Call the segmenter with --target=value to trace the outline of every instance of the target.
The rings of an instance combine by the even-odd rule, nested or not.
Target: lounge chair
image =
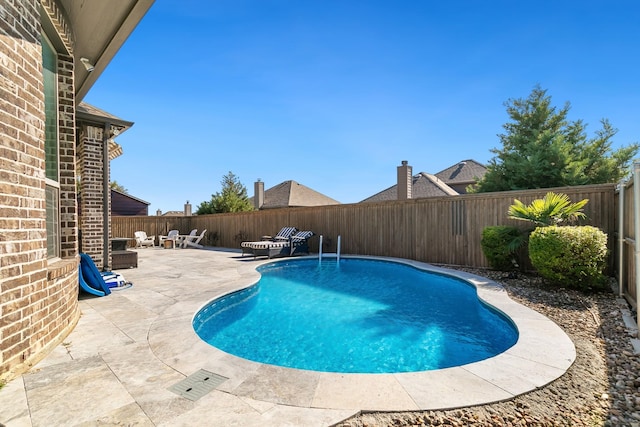
[[[290,237],[298,231],[296,227],[284,227],[274,236],[262,236],[260,241],[247,241],[241,243],[242,255],[246,253],[254,255],[254,251],[253,247],[254,243],[267,242],[271,242],[288,241]]]
[[[289,256],[303,255],[308,255],[309,253],[308,240],[316,234],[311,231],[300,231],[291,236],[291,243]]]
[[[252,250],[254,257],[261,256],[267,256],[269,259],[278,256],[294,256],[309,253],[308,244],[308,240],[315,234],[311,231],[296,231],[288,240],[268,241],[244,242],[246,247]]]
[[[176,245],[180,247],[182,247],[183,243],[186,240],[184,239],[190,238],[196,236],[197,232],[197,229],[192,229],[188,235],[178,235],[176,238]]]
[[[178,240],[179,230],[170,230],[166,236],[162,235],[158,236],[159,238],[159,244],[161,247],[163,246],[165,241],[171,241],[172,245],[172,246],[175,250],[176,242],[177,238]]]
[[[150,246],[155,247],[155,236],[147,236],[146,232],[142,231],[137,231],[133,234],[135,235],[136,243],[136,247],[145,247]]]
[[[283,227],[276,235],[272,237],[270,236],[262,236],[261,240],[263,241],[267,240],[276,241],[285,241],[287,240],[294,234],[298,231],[296,227]]]
[[[203,248],[203,245],[200,244],[200,242],[204,236],[207,230],[203,230],[199,236],[186,236],[182,242],[182,248],[192,247],[197,248]]]
[[[129,284],[121,274],[108,271],[104,272],[100,272],[91,257],[88,254],[80,253],[79,280],[80,289],[93,295],[100,296],[105,296],[111,293],[111,288],[121,287]]]

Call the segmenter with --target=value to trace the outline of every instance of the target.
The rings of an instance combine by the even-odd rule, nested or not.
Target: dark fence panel
[[[303,230],[313,230],[317,235],[310,240],[310,251],[318,253],[319,235],[323,236],[323,252],[336,252],[337,238],[341,236],[341,253],[346,254],[377,255],[406,258],[431,263],[485,267],[487,263],[480,246],[482,230],[487,226],[508,224],[525,228],[530,224],[507,219],[507,210],[516,198],[527,204],[551,191],[566,194],[575,202],[586,198],[590,200],[584,210],[589,219],[585,223],[601,228],[609,237],[609,248],[614,249],[615,215],[615,184],[464,195],[378,203],[366,203],[269,210],[242,213],[206,215],[187,217],[112,217],[112,236],[117,237],[132,237],[135,231],[142,230],[151,235],[165,234],[171,229],[178,229],[184,235],[194,228],[207,230],[204,240],[205,245],[240,249],[240,242],[247,240],[259,240],[262,235],[274,235],[284,226],[294,226]]]

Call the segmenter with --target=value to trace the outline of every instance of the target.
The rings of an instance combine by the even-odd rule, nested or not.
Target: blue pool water
[[[295,260],[266,264],[258,269],[262,276],[257,285],[210,302],[194,316],[194,329],[204,341],[224,351],[253,361],[294,368],[330,372],[357,373],[383,373],[424,371],[466,364],[494,356],[514,345],[518,338],[517,330],[509,319],[479,301],[474,287],[463,281],[449,276],[427,272],[399,263],[372,260],[345,258],[338,263],[334,260]]]

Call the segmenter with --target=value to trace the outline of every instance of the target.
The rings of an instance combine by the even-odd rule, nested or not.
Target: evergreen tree
[[[110,188],[125,194],[128,194],[128,190],[124,187],[115,181],[115,180],[110,182]]]
[[[635,143],[615,151],[611,151],[612,139],[617,132],[606,119],[602,119],[602,129],[597,131],[594,138],[588,140],[583,121],[568,121],[567,117],[570,107],[568,101],[560,111],[551,105],[551,97],[547,95],[547,91],[536,86],[527,99],[510,100],[505,104],[511,121],[502,126],[506,133],[498,135],[504,147],[500,149],[495,148],[490,151],[496,155],[489,162],[486,173],[476,187],[475,192],[487,192],[593,184],[617,182],[629,173],[632,159],[638,151],[639,145]]]
[[[213,195],[210,201],[205,201],[200,204],[197,209],[196,214],[200,215],[204,214],[217,213],[237,212],[250,211],[254,209],[247,195],[247,189],[242,185],[237,176],[231,172],[224,176],[221,182],[222,187],[222,191]]]

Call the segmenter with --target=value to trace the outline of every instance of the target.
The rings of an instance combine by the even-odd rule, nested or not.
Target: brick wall
[[[58,125],[60,153],[59,161],[60,167],[60,210],[61,232],[61,258],[67,258],[75,256],[78,252],[78,220],[76,178],[76,136],[74,78],[74,65],[72,56],[59,55],[58,62],[59,121]]]
[[[0,316],[0,379],[8,378],[26,369],[45,355],[71,331],[79,317],[77,268],[78,258],[70,241],[73,229],[77,229],[77,220],[73,218],[73,208],[67,203],[62,207],[69,226],[62,227],[68,238],[62,252],[63,259],[53,263],[47,260],[46,237],[46,222],[44,130],[44,101],[42,77],[42,55],[40,41],[39,0],[3,0],[1,8],[0,22],[0,129]],[[62,157],[61,168],[68,168],[74,163],[69,150],[73,148],[73,125],[68,116],[61,115],[61,139]],[[68,29],[53,1],[43,0],[44,11],[52,14],[55,28]],[[67,65],[60,77],[66,83],[59,86],[62,94],[73,94],[73,67]],[[63,173],[61,188],[62,197],[70,197],[69,180],[75,179],[68,173]],[[61,61],[71,62],[71,57],[62,57]],[[62,38],[69,41],[70,34],[62,34]]]
[[[82,213],[81,220],[82,240],[81,244],[82,252],[87,253],[95,262],[99,269],[107,267],[104,262],[104,229],[110,230],[110,223],[104,224],[104,185],[103,180],[104,128],[81,123],[79,139],[79,153],[80,162],[79,166],[81,203],[80,209]],[[110,190],[106,193],[108,207],[110,204]],[[110,248],[106,257],[108,265],[110,257]]]

